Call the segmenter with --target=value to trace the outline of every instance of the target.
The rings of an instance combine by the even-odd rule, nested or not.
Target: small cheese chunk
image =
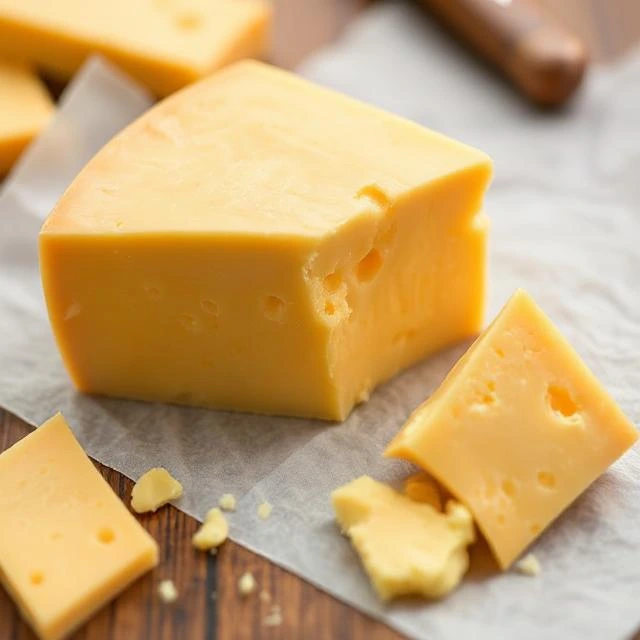
[[[79,445],[62,416],[58,414],[22,440],[0,455],[0,580],[38,636],[44,640],[57,640],[68,635],[132,582],[157,564],[158,546],[113,492]]]
[[[158,594],[160,598],[164,603],[169,604],[176,602],[178,598],[178,592],[176,587],[172,580],[164,580],[159,583],[158,588]]]
[[[236,497],[232,494],[223,494],[219,500],[219,506],[222,510],[227,511],[235,511],[236,507]]]
[[[11,63],[0,60],[0,177],[7,173],[27,145],[39,134],[49,121],[54,109],[53,103],[45,87],[33,69],[23,64]]]
[[[408,477],[405,481],[403,487],[404,494],[412,500],[429,504],[440,513],[443,509],[441,493],[436,481],[430,476],[423,472],[419,472]]]
[[[146,472],[134,485],[132,492],[131,506],[136,513],[154,512],[162,506],[181,497],[183,493],[183,487],[178,481],[174,479],[166,469],[162,468],[153,468]]]
[[[154,107],[105,146],[78,176],[44,224],[40,237],[42,278],[52,327],[71,378],[82,392],[252,412],[341,420],[381,382],[426,356],[479,331],[483,317],[488,221],[481,208],[492,165],[483,153],[404,120],[307,82],[302,78],[258,62],[246,61],[227,67]]]
[[[259,56],[266,48],[270,14],[269,4],[260,0],[112,0],[105,2],[99,0],[54,0],[47,2],[40,0],[0,0],[0,54],[29,61],[64,79],[71,77],[91,54],[100,53],[159,95],[166,95],[210,73],[221,66],[242,58]]]
[[[270,503],[265,501],[258,506],[257,513],[260,519],[265,520],[269,518],[272,512],[273,507]]]
[[[269,613],[265,617],[263,621],[264,626],[269,627],[277,627],[281,625],[283,621],[283,615],[282,617],[281,607],[278,605],[273,605],[270,609]]]
[[[416,502],[367,476],[363,476],[334,491],[332,497],[337,520],[357,551],[376,591],[383,600],[411,594],[432,598],[444,596],[457,586],[468,568],[469,560],[467,546],[474,541],[474,528],[471,516],[465,507],[452,501],[448,503],[444,514],[437,512],[431,505]]]
[[[515,568],[521,573],[528,576],[533,577],[538,576],[541,572],[541,566],[537,558],[533,553],[529,553],[516,563]]]
[[[240,595],[245,597],[253,593],[257,587],[255,579],[253,575],[249,571],[241,576],[238,582],[238,591]]]
[[[637,431],[554,325],[525,292],[520,290],[511,299],[496,319],[456,365],[437,392],[414,412],[404,428],[387,448],[386,455],[408,459],[429,472],[469,508],[502,567],[507,568],[537,536],[585,489],[637,440]]]
[[[219,508],[213,508],[207,514],[205,520],[192,539],[193,546],[200,550],[206,551],[211,550],[219,546],[227,539],[229,530],[227,521]]]

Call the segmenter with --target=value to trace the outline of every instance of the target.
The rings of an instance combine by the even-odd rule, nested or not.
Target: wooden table
[[[197,640],[201,639],[242,640],[250,638],[328,640],[392,640],[400,636],[258,556],[232,543],[226,543],[216,557],[196,552],[189,541],[199,523],[170,506],[142,519],[142,523],[161,544],[160,565],[154,572],[140,580],[94,618],[73,637],[77,640]],[[367,5],[367,0],[275,0],[277,17],[272,59],[281,66],[292,68],[310,52],[334,38]],[[636,0],[543,0],[546,5],[590,44],[593,59],[612,61],[640,40],[640,2]],[[14,606],[4,592],[0,591],[0,640],[31,640],[34,636],[21,620]],[[27,434],[30,429],[20,420],[0,410],[0,452]],[[271,593],[271,603],[263,602],[259,597],[241,598],[237,592],[237,579],[245,570],[253,573],[260,587]],[[172,579],[181,593],[178,602],[170,606],[162,606],[156,595],[158,581],[166,578]],[[117,472],[97,465],[117,493],[127,500],[133,484]],[[280,606],[283,620],[281,626],[267,627],[263,622],[273,603]]]

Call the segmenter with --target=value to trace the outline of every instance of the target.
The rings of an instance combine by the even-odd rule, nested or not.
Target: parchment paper
[[[338,534],[329,503],[331,489],[363,473],[394,482],[409,470],[403,463],[382,460],[379,453],[416,405],[432,392],[466,345],[447,351],[402,374],[379,390],[342,425],[191,409],[81,396],[72,390],[52,340],[42,300],[37,261],[37,233],[50,208],[77,171],[105,140],[148,106],[149,98],[126,78],[100,61],[92,61],[73,83],[52,126],[33,147],[7,183],[0,199],[0,405],[35,425],[62,409],[89,455],[135,479],[151,466],[164,465],[183,482],[186,492],[178,507],[200,519],[224,491],[242,498],[231,519],[231,537],[410,636],[432,640],[467,638],[619,639],[629,637],[640,624],[640,450],[634,449],[580,498],[534,546],[544,571],[536,580],[513,573],[496,574],[480,550],[466,583],[446,601],[428,604],[408,601],[384,607],[377,601],[347,541]],[[315,57],[301,71],[304,75],[401,114],[487,150],[496,160],[496,178],[487,201],[492,227],[490,319],[518,285],[528,289],[553,318],[636,424],[640,417],[640,56],[593,74],[578,102],[560,115],[536,113],[426,21],[420,11],[401,1],[375,5],[336,46]],[[261,522],[255,509],[264,499],[275,505],[270,519]]]

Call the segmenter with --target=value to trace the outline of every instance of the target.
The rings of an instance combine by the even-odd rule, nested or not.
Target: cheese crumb
[[[202,551],[209,551],[221,545],[227,538],[229,529],[228,524],[220,509],[215,508],[208,511],[205,521],[194,535],[192,539],[193,546]]]
[[[541,572],[541,566],[538,560],[534,554],[530,553],[523,557],[515,566],[516,570],[522,574],[529,576],[534,577],[538,576]]]
[[[154,512],[162,506],[173,500],[180,498],[183,493],[183,487],[178,481],[174,479],[166,469],[162,468],[152,468],[140,477],[134,486],[132,492],[131,503],[132,509],[138,513]]]
[[[158,594],[161,600],[166,604],[170,604],[176,602],[178,598],[178,592],[172,580],[164,580],[159,583],[158,588]]]
[[[257,585],[254,577],[249,571],[241,576],[238,582],[238,590],[241,596],[245,597],[249,595],[255,591]]]
[[[223,494],[219,500],[219,506],[222,510],[227,511],[235,511],[236,507],[236,497],[232,494]]]
[[[259,505],[257,512],[258,516],[262,519],[265,520],[269,518],[271,514],[273,508],[270,503],[266,501]]]
[[[261,601],[264,602],[268,602],[271,600],[271,596],[269,592],[265,590],[262,590],[259,595]]]
[[[263,622],[265,626],[273,627],[281,625],[283,620],[281,611],[280,606],[274,605],[271,609],[268,615],[265,617]]]

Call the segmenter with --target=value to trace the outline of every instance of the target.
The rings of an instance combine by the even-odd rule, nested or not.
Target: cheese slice
[[[54,110],[54,105],[45,87],[33,70],[25,64],[4,61],[0,60],[0,177],[9,171],[24,149],[46,126]]]
[[[385,455],[411,460],[432,474],[469,508],[503,568],[507,568],[556,517],[637,439],[637,431],[557,329],[526,292],[518,290],[493,323],[462,358],[433,396],[414,412],[404,428],[389,445]]]
[[[343,419],[377,384],[429,354],[478,331],[483,317],[487,220],[480,207],[492,167],[485,154],[396,117],[314,85],[291,74],[257,62],[241,62],[226,69],[158,105],[108,144],[80,174],[44,224],[40,238],[42,276],[50,317],[65,362],[78,389],[101,394],[275,414]]]
[[[376,591],[383,601],[405,595],[420,595],[431,598],[443,597],[456,587],[468,569],[469,561],[467,546],[475,540],[472,517],[465,507],[452,501],[448,502],[444,514],[437,511],[432,505],[420,503],[398,493],[389,487],[365,475],[332,492],[332,500],[338,522],[358,553]]]
[[[67,635],[133,581],[158,563],[158,550],[155,542],[123,505],[83,451],[59,413],[0,456],[0,579],[37,635],[44,640],[56,640]]]
[[[262,0],[108,0],[56,0],[48,2],[41,0],[0,0],[0,54],[29,61],[63,78],[69,78],[92,53],[101,53],[160,96],[167,95],[224,65],[242,58],[258,56],[265,52],[270,16],[269,4]]]

